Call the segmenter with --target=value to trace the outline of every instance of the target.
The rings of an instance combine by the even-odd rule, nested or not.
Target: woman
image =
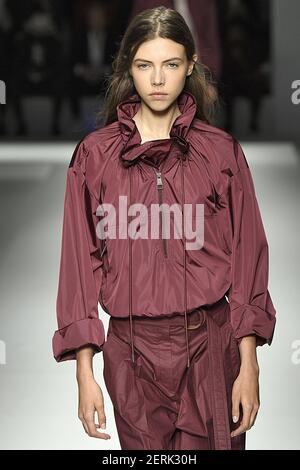
[[[118,433],[122,449],[245,449],[245,432],[253,426],[259,406],[259,370],[255,346],[272,343],[276,314],[268,289],[268,247],[249,167],[240,145],[232,136],[212,125],[211,119],[216,93],[195,53],[194,41],[182,16],[174,10],[159,7],[142,12],[132,20],[121,42],[103,113],[106,117],[106,125],[84,137],[75,150],[68,169],[57,307],[58,329],[53,336],[53,352],[57,362],[76,358],[79,393],[79,417],[86,432],[91,436],[103,439],[111,437],[96,428],[105,427],[106,419],[102,391],[93,378],[92,359],[94,354],[103,350],[105,382],[113,404]],[[102,321],[98,316],[98,301],[110,317],[106,342]],[[98,416],[98,425],[94,420],[95,410]],[[163,92],[163,97],[152,93]]]

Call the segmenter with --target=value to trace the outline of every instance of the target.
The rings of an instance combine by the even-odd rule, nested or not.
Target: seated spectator
[[[88,4],[85,10],[85,28],[79,32],[74,31],[71,43],[70,92],[71,110],[74,118],[80,118],[81,114],[80,103],[80,99],[86,95],[90,95],[101,96],[105,91],[105,84],[104,82],[106,74],[110,71],[111,66],[106,53],[106,48],[110,45],[106,44],[110,37],[107,30],[107,19],[105,6],[100,2],[93,2]]]
[[[22,29],[16,36],[13,48],[14,48],[12,69],[12,100],[17,122],[17,135],[24,135],[27,131],[22,103],[22,98],[27,95],[43,95],[47,96],[51,99],[53,106],[52,120],[51,129],[53,134],[59,134],[59,126],[58,121],[61,109],[62,101],[64,90],[64,76],[62,60],[62,52],[61,43],[54,24],[50,14],[40,7],[33,11],[23,25]]]

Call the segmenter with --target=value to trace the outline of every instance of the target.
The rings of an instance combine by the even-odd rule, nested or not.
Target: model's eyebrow
[[[173,60],[178,60],[182,61],[182,58],[178,57],[174,57],[163,61],[163,63],[166,62]],[[134,62],[135,62],[139,61],[153,63],[150,61],[145,59],[139,58],[135,59]]]

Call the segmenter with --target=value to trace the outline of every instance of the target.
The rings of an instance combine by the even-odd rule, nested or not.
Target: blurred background
[[[194,35],[200,60],[208,66],[217,82],[222,103],[215,124],[233,134],[241,143],[251,168],[270,249],[270,290],[277,313],[277,328],[271,349],[265,347],[258,351],[261,368],[261,409],[254,428],[248,434],[247,449],[299,449],[300,328],[299,305],[296,299],[299,281],[300,256],[298,247],[299,219],[300,39],[299,32],[300,2],[296,0],[125,0],[0,0],[0,207],[1,213],[0,254],[0,394],[0,448],[69,448],[120,449],[113,416],[112,406],[102,378],[102,356],[98,354],[95,360],[95,375],[105,395],[110,441],[92,439],[86,435],[77,416],[77,390],[74,361],[57,365],[52,357],[51,340],[56,327],[55,306],[58,275],[66,170],[76,144],[83,136],[95,129],[95,115],[101,108],[105,91],[105,79],[112,72],[111,63],[130,18],[143,9],[163,5],[177,9],[184,17]],[[107,329],[108,317],[99,305],[99,312]]]
[[[195,37],[199,57],[211,70],[218,83],[223,105],[218,121],[219,126],[235,131],[247,138],[278,137],[274,125],[274,114],[276,106],[276,84],[274,75],[274,38],[271,34],[275,19],[270,0],[250,0],[183,1],[121,0],[25,0],[0,0],[0,38],[1,78],[6,84],[6,106],[1,106],[0,125],[0,135],[6,139],[75,139],[94,128],[93,112],[100,107],[105,89],[105,76],[111,72],[111,63],[119,41],[131,17],[140,11],[161,4],[175,8],[183,14]],[[277,33],[283,33],[278,24]]]

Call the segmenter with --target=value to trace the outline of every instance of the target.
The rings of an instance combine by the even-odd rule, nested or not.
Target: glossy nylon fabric
[[[235,425],[231,419],[231,389],[240,369],[240,357],[238,347],[233,337],[229,316],[229,305],[224,297],[212,307],[193,310],[189,315],[187,331],[189,339],[191,363],[189,368],[185,367],[184,354],[184,332],[186,328],[184,317],[178,316],[150,319],[143,317],[135,319],[135,364],[131,358],[131,341],[127,319],[111,317],[106,342],[103,347],[104,377],[107,389],[112,399],[119,438],[122,449],[153,449],[160,450],[183,449],[206,450],[217,449],[245,450],[246,433],[231,438],[230,432],[239,426],[242,418]]]
[[[105,343],[105,332],[98,314],[98,302],[112,318],[128,320],[132,366],[135,364],[135,322],[143,318],[153,320],[181,316],[185,326],[181,333],[185,346],[185,367],[189,369],[191,362],[187,325],[189,315],[197,309],[215,305],[221,298],[228,297],[230,308],[228,313],[236,346],[245,335],[255,334],[257,345],[271,344],[275,325],[275,311],[268,289],[268,247],[248,163],[238,142],[227,133],[196,118],[196,103],[192,94],[184,91],[178,98],[178,105],[181,113],[175,120],[170,131],[170,139],[159,139],[141,144],[141,137],[133,119],[141,103],[139,95],[133,95],[117,107],[117,120],[83,138],[77,145],[68,168],[65,197],[60,270],[56,309],[58,326],[53,336],[53,355],[58,362],[76,358],[76,350],[85,345],[93,345],[95,352],[101,351]],[[167,238],[167,257],[163,256],[162,239],[120,237],[120,232],[127,232],[132,215],[127,213],[124,221],[119,204],[119,195],[129,196],[129,204],[143,204],[148,209],[158,200],[154,169],[161,169],[163,181],[163,203],[180,205],[182,215],[185,211],[185,204],[204,204],[204,246],[196,250],[186,249],[185,230],[181,239]],[[115,207],[117,219],[113,227],[118,229],[117,238],[100,239],[97,233],[99,219],[98,206],[106,203]],[[230,448],[229,427],[223,412],[223,425],[218,427],[214,418],[213,427],[217,429],[214,438],[216,448]],[[209,354],[220,363],[220,338],[213,322],[208,321]],[[212,383],[215,404],[226,401],[224,384],[219,376],[217,383]],[[141,231],[146,225],[147,220],[142,218],[138,225]],[[193,212],[193,222],[198,219]]]

